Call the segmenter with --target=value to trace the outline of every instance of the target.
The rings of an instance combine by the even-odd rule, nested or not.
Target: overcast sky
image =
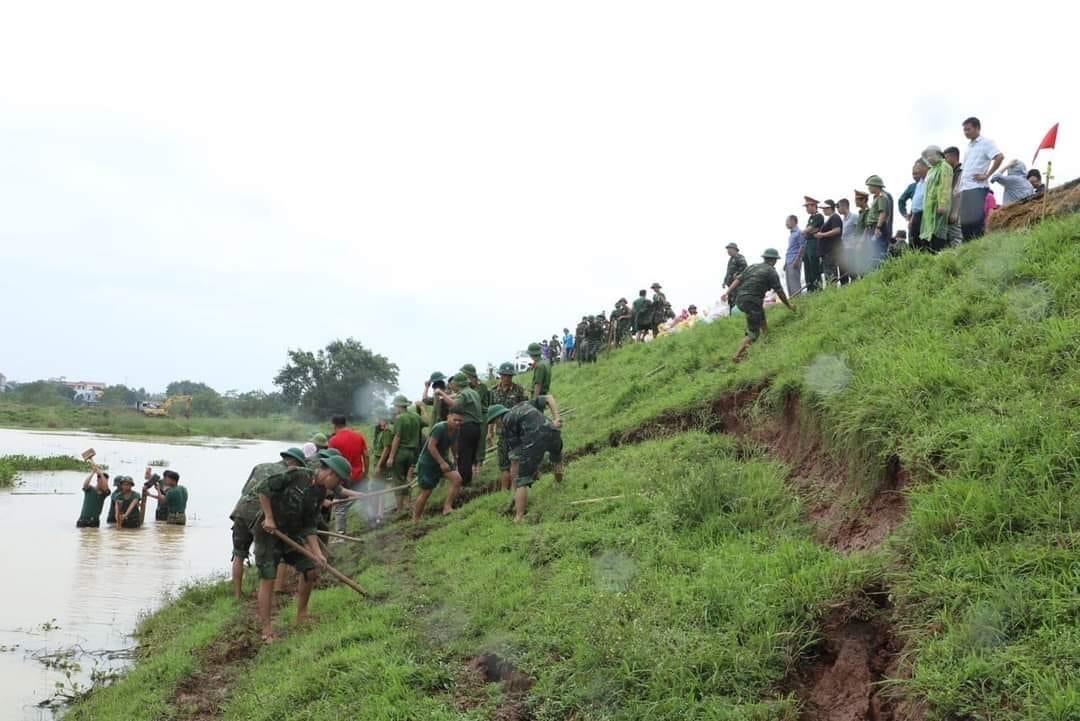
[[[269,389],[290,348],[314,349],[349,335],[399,364],[403,389],[416,397],[428,372],[509,360],[516,351],[659,280],[677,309],[719,298],[727,241],[738,241],[752,262],[766,246],[784,247],[786,214],[801,213],[801,196],[850,197],[870,173],[881,174],[895,196],[910,182],[910,164],[927,143],[962,145],[961,120],[974,113],[1006,155],[1028,161],[1049,126],[1062,122],[1054,174],[1064,181],[1080,174],[1080,99],[1071,80],[1077,19],[1068,4],[832,2],[789,9],[778,3],[569,2],[123,3],[5,3],[0,23],[0,254],[3,258],[1,372],[20,381],[57,375],[158,389],[185,377],[224,389]]]

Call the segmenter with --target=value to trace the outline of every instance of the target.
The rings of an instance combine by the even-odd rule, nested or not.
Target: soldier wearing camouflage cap
[[[888,246],[893,236],[893,223],[894,205],[892,196],[884,190],[885,184],[879,175],[870,175],[865,182],[871,197],[867,214],[866,222],[868,237],[872,254],[869,260],[869,267],[874,267],[886,257],[888,250]]]
[[[499,366],[499,382],[492,390],[491,397],[491,406],[498,405],[511,408],[527,400],[527,393],[522,386],[514,382],[515,369],[513,363],[505,362]],[[510,489],[510,474],[511,462],[509,456],[509,450],[500,434],[497,443],[497,452],[500,475],[500,485],[505,491]],[[495,426],[489,423],[489,443],[495,434]]]
[[[763,262],[748,267],[733,283],[721,299],[726,300],[736,292],[736,305],[747,317],[747,333],[740,345],[733,359],[736,363],[740,361],[748,348],[762,333],[768,331],[763,304],[765,294],[770,290],[776,292],[779,299],[794,313],[796,309],[790,302],[781,284],[775,265],[781,256],[776,249],[768,248],[762,254]]]
[[[734,281],[748,266],[746,259],[740,252],[737,244],[733,242],[729,242],[725,247],[729,258],[723,283],[723,287],[727,288],[731,286]],[[730,299],[730,311],[735,309],[734,299]]]

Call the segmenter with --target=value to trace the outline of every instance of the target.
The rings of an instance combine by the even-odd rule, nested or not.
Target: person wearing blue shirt
[[[575,342],[574,337],[567,328],[564,328],[563,345],[563,360],[568,361],[573,359],[575,347]]]
[[[799,227],[798,217],[794,215],[789,215],[786,220],[786,226],[789,232],[789,236],[784,265],[785,276],[788,296],[794,296],[801,292],[802,287],[801,280],[801,262],[804,245],[804,236]]]
[[[912,191],[909,197],[911,202],[909,211],[906,199],[902,195],[900,206],[900,212],[908,220],[908,236],[911,240],[911,248],[918,249],[924,247],[919,239],[926,188],[926,177],[929,170],[929,164],[920,157],[913,166],[912,174],[915,181],[908,189]],[[906,190],[904,196],[908,195]]]

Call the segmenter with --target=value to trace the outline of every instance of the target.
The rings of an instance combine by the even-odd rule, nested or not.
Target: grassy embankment
[[[86,470],[88,466],[87,462],[71,456],[32,457],[23,455],[0,456],[0,488],[12,485],[18,473],[24,471]]]
[[[130,409],[113,409],[102,407],[58,406],[37,406],[0,401],[0,427],[49,430],[81,430],[98,433],[139,436],[166,437],[186,437],[193,436],[226,438],[295,441],[306,439],[317,430],[315,424],[307,424],[285,416],[264,418],[225,417],[221,418],[164,418],[148,417]]]
[[[447,522],[433,516],[415,533],[398,524],[371,536],[367,546],[336,547],[338,561],[374,593],[368,602],[341,588],[317,592],[312,607],[322,622],[312,630],[295,629],[284,612],[285,640],[266,650],[244,643],[226,667],[217,631],[232,623],[231,638],[251,638],[222,586],[194,591],[143,627],[147,656],[125,680],[93,695],[71,719],[489,719],[692,719],[901,718],[1066,721],[1080,716],[1080,402],[1080,218],[1073,217],[1024,234],[996,235],[941,257],[907,256],[855,285],[800,302],[800,315],[770,310],[771,333],[738,368],[728,361],[743,330],[738,322],[718,322],[651,344],[627,348],[591,367],[557,369],[554,389],[564,406],[573,407],[563,435],[575,457],[560,488],[547,476],[535,486],[527,524],[512,525],[503,494],[478,497]],[[205,686],[214,703],[190,705],[192,686]],[[571,501],[620,495],[618,499],[577,505]],[[516,672],[496,664],[490,653],[515,664]]]

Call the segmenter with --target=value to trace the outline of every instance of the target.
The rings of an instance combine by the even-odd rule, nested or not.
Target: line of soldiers
[[[180,476],[176,471],[167,470],[160,476],[153,474],[150,467],[146,467],[142,495],[135,491],[135,481],[131,476],[117,475],[113,481],[114,490],[109,492],[109,474],[93,463],[92,471],[82,484],[83,502],[75,527],[84,528],[99,528],[106,498],[109,502],[107,524],[129,529],[142,527],[148,499],[153,498],[157,501],[155,520],[174,525],[186,525],[187,488],[179,484]]]
[[[575,330],[575,358],[579,364],[596,362],[602,350],[620,347],[633,338],[642,343],[650,331],[654,339],[658,334],[660,326],[675,315],[659,283],[652,283],[653,296],[649,300],[647,290],[642,289],[631,305],[624,296],[617,301],[609,316],[602,310],[598,315],[583,316]]]
[[[498,487],[506,491],[514,487],[514,520],[521,523],[526,512],[529,488],[538,480],[543,459],[550,458],[556,482],[562,480],[561,416],[556,400],[550,393],[552,366],[542,355],[542,347],[534,342],[528,349],[533,364],[529,391],[514,382],[515,368],[511,362],[500,365],[498,382],[490,388],[479,380],[474,366],[467,364],[451,378],[434,371],[426,382],[422,399],[412,402],[401,394],[394,399],[394,423],[381,423],[378,428],[376,478],[390,472],[398,486],[373,493],[395,492],[399,511],[407,508],[412,484],[420,487],[411,518],[419,521],[434,490],[444,479],[450,484],[442,514],[450,514],[462,486],[469,483],[482,464],[489,439],[495,441],[500,473]],[[281,591],[287,565],[300,573],[296,621],[302,625],[308,618],[308,602],[320,568],[326,565],[326,548],[317,536],[329,533],[330,508],[364,499],[367,494],[347,488],[353,468],[337,449],[307,443],[304,448],[290,448],[281,452],[279,461],[254,466],[232,511],[232,576],[236,600],[242,600],[243,566],[253,546],[260,582],[257,596],[263,641],[275,641],[271,601],[274,590]],[[297,551],[282,536],[305,550]]]

